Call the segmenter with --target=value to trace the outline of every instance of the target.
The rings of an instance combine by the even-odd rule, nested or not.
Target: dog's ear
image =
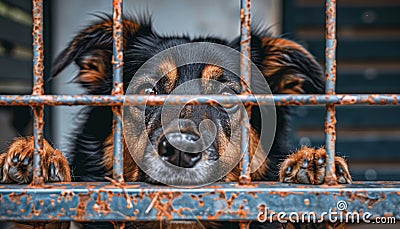
[[[325,78],[321,66],[309,52],[303,47],[297,43],[283,38],[274,38],[270,36],[266,36],[252,35],[252,59],[260,69],[269,84],[272,92],[276,94],[313,94],[324,93],[324,84]]]
[[[110,17],[106,18],[102,17],[99,21],[84,29],[77,35],[73,39],[65,49],[58,55],[53,63],[51,76],[53,77],[60,73],[63,69],[73,62],[77,64],[79,68],[79,72],[75,79],[75,81],[79,83],[88,90],[89,93],[95,94],[106,93],[105,88],[109,89],[113,87],[104,86],[111,83],[111,78],[112,66],[111,61],[112,57],[113,27],[112,20]],[[124,19],[123,22],[123,48],[132,43],[142,26],[140,26],[132,20]]]

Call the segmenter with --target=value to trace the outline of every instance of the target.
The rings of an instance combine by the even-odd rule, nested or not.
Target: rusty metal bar
[[[124,222],[112,222],[113,224],[114,229],[124,229],[126,227],[126,223]]]
[[[241,0],[240,18],[241,26],[240,49],[241,54],[240,63],[240,75],[244,82],[243,88],[243,92],[246,92],[246,88],[250,87],[251,77],[251,40],[251,30],[250,26],[251,6],[251,0]]]
[[[242,158],[240,166],[241,166],[241,174],[239,178],[239,183],[245,185],[251,183],[250,168],[250,161],[251,163],[249,152],[248,153],[250,138],[250,129],[249,131],[250,126],[247,110],[243,109],[241,113],[241,143],[241,152]]]
[[[33,225],[33,229],[45,229],[45,227],[44,223],[40,223]]]
[[[33,0],[33,8],[32,12],[33,18],[33,82],[33,88],[32,95],[37,96],[41,96],[44,92],[43,85],[44,67],[43,63],[44,57],[43,32],[43,0]],[[43,150],[43,127],[44,123],[43,116],[43,111],[44,107],[42,104],[38,104],[32,107],[33,109],[34,120],[33,123],[34,127],[33,129],[34,143],[33,166],[33,178],[32,183],[35,185],[41,185],[44,181],[41,172],[41,158]]]
[[[116,96],[106,95],[102,96],[96,95],[9,95],[0,95],[0,106],[37,106],[41,105],[52,106],[58,106],[62,105],[69,106],[81,105],[100,106],[118,106],[123,104],[132,106],[147,105],[161,105],[165,103],[170,105],[199,104],[213,104],[217,103],[224,104],[230,104],[249,103],[253,105],[271,105],[274,103],[278,106],[326,105],[327,104],[344,105],[400,105],[400,94],[346,94],[324,95],[254,95],[219,95],[207,95],[208,98],[212,98],[212,100],[196,95],[164,95],[148,96],[144,95],[126,96]]]
[[[243,221],[256,221],[261,209],[268,207],[269,212],[292,213],[314,212],[318,218],[333,209],[337,209],[339,200],[347,202],[345,212],[356,213],[363,217],[368,212],[373,218],[390,216],[400,221],[400,182],[375,182],[359,183],[343,186],[325,186],[285,184],[272,182],[254,183],[250,186],[239,186],[235,183],[217,183],[206,187],[189,189],[150,185],[142,183],[115,184],[105,183],[55,183],[51,185],[43,184],[40,167],[40,158],[43,148],[43,106],[74,105],[112,106],[114,114],[114,165],[113,176],[118,182],[123,183],[122,138],[121,105],[160,105],[167,101],[170,105],[186,104],[191,100],[193,104],[244,103],[248,105],[274,105],[282,106],[319,105],[326,104],[327,109],[325,129],[326,133],[326,145],[328,154],[327,183],[335,184],[334,164],[335,146],[335,105],[400,105],[400,94],[388,95],[335,95],[336,64],[335,58],[336,44],[335,34],[336,20],[336,0],[327,0],[326,9],[327,18],[326,49],[326,95],[256,95],[244,94],[235,96],[209,95],[213,100],[193,95],[185,96],[124,96],[122,78],[123,55],[122,50],[122,0],[113,0],[113,61],[114,87],[112,95],[103,96],[87,95],[43,95],[43,49],[42,0],[33,0],[33,15],[34,85],[32,95],[19,96],[15,95],[0,95],[0,106],[32,106],[34,113],[34,185],[40,184],[45,187],[9,184],[0,186],[0,220],[27,221],[71,220],[84,221],[113,221],[183,220],[240,220],[240,228],[247,228],[249,224]],[[251,79],[250,70],[250,0],[241,0],[241,76],[244,82],[244,88],[249,88]],[[241,184],[246,184],[250,182],[249,156],[247,152],[249,123],[243,123],[241,148],[244,155],[242,163]],[[159,195],[160,202],[154,202],[154,194]],[[148,210],[150,203],[152,208]]]
[[[239,228],[242,229],[249,229],[250,227],[251,221],[246,221],[244,222],[239,222]]]
[[[337,43],[336,38],[336,0],[327,0],[326,3],[326,59],[325,63],[326,85],[326,95],[335,95],[336,71],[336,47]],[[336,184],[335,165],[335,160],[334,162],[335,154],[336,132],[335,126],[336,124],[336,119],[335,108],[334,104],[327,104],[326,107],[325,130],[325,140],[327,155],[327,161],[325,181],[328,184],[332,185]]]
[[[13,184],[0,186],[0,220],[35,221],[50,220],[67,221],[71,220],[75,221],[136,221],[162,220],[233,220],[242,221],[251,220],[256,221],[258,213],[267,207],[269,212],[282,212],[288,214],[292,212],[315,212],[317,217],[328,212],[340,212],[337,208],[339,201],[345,201],[346,206],[345,212],[371,215],[371,219],[377,217],[394,217],[400,221],[400,182],[357,182],[353,184],[344,186],[306,185],[287,184],[272,182],[252,183],[252,186],[241,186],[236,183],[219,183],[199,188],[176,188],[161,186],[154,186],[144,183],[129,183],[122,185],[114,185],[107,182],[95,182],[91,183],[56,183],[40,188],[32,187],[28,185],[17,185]],[[145,211],[152,202],[154,202],[150,211]],[[158,201],[154,201],[155,194],[159,196]],[[332,218],[339,217],[333,214]]]
[[[112,93],[113,96],[124,95],[123,86],[123,36],[122,13],[123,8],[122,4],[122,0],[113,0],[113,58],[112,62],[113,66],[113,75],[114,87]],[[122,132],[122,109],[121,105],[117,105],[112,107],[113,113],[114,139],[113,170],[113,179],[121,183],[123,182],[123,155]]]
[[[240,18],[241,26],[240,49],[241,54],[240,57],[240,76],[242,80],[242,84],[243,90],[241,91],[245,94],[250,92],[249,91],[251,80],[251,42],[250,23],[251,5],[250,0],[241,0]],[[239,181],[242,184],[247,184],[251,182],[250,169],[250,156],[248,151],[249,143],[250,129],[249,118],[246,116],[250,116],[249,109],[242,111],[241,126],[241,152],[243,156],[241,163],[241,175]]]

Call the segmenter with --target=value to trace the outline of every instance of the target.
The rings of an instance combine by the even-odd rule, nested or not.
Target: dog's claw
[[[50,178],[54,178],[55,176],[55,168],[54,164],[50,164],[49,173]]]
[[[290,174],[292,171],[293,167],[292,166],[288,166],[285,171],[286,174]]]
[[[304,159],[302,163],[302,168],[307,168],[309,164],[309,163],[308,159]]]
[[[23,138],[18,138],[11,144],[6,152],[0,158],[0,168],[3,168],[0,175],[0,183],[28,183],[32,181],[33,173],[32,159],[34,150],[33,145],[33,137],[25,137]],[[42,157],[42,172],[45,181],[70,181],[70,172],[67,160],[60,151],[58,151],[53,148],[44,139],[44,147]]]
[[[18,153],[14,155],[12,159],[13,164],[16,165],[17,165],[17,164],[19,160],[19,156],[20,156]]]
[[[25,157],[23,161],[23,165],[26,166],[28,165],[30,160],[29,161],[30,158],[29,157]]]
[[[279,177],[279,181],[289,183],[319,184],[323,184],[325,177],[326,157],[327,157],[325,149],[321,148],[319,149],[315,149],[306,147],[302,147],[299,151],[291,155],[282,163]],[[342,184],[351,183],[351,177],[347,168],[347,164],[343,158],[339,157],[335,157],[335,163],[337,182]]]
[[[340,165],[336,165],[336,172],[341,175],[343,175],[345,173],[343,169]]]
[[[322,165],[323,165],[325,161],[324,158],[318,158],[317,163],[317,165],[321,166]]]
[[[59,182],[62,181],[60,177],[57,172],[57,171],[56,167],[52,162],[49,167],[49,181],[55,182]]]

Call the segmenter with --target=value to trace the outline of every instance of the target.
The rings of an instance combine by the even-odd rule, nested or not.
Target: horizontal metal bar
[[[278,106],[325,105],[323,104],[350,105],[356,104],[363,105],[400,105],[400,94],[337,94],[335,95],[255,95],[199,95],[158,95],[154,96],[140,95],[119,96],[105,95],[23,95],[0,95],[0,106],[35,106],[39,105],[56,106],[64,105],[68,106],[79,105],[102,106],[111,106],[122,105],[125,100],[125,105],[161,105],[165,103],[170,105],[193,104],[213,104],[217,103],[226,104],[235,104],[244,103],[250,105],[270,105],[274,103]]]
[[[400,94],[339,94],[335,95],[277,95],[273,96],[267,95],[235,95],[231,96],[225,95],[211,95],[203,96],[189,95],[185,96],[181,95],[169,95],[147,96],[140,95],[120,96],[116,96],[104,95],[100,96],[94,95],[49,95],[37,96],[25,95],[21,96],[17,95],[0,95],[0,106],[18,106],[37,105],[42,104],[50,106],[65,105],[81,105],[104,106],[111,106],[120,105],[125,101],[125,105],[160,105],[164,103],[174,105],[185,104],[189,102],[193,104],[215,104],[216,102],[224,104],[229,103],[237,104],[242,102],[246,103],[255,104],[266,105],[274,103],[279,106],[298,105],[323,105],[328,103],[332,103],[338,105],[364,104],[377,105],[400,105]]]
[[[337,186],[296,185],[271,182],[265,182],[242,186],[235,183],[218,183],[200,188],[174,188],[163,186],[153,186],[143,183],[129,183],[122,186],[115,186],[109,183],[59,183],[47,184],[42,188],[26,185],[0,185],[0,220],[34,221],[59,220],[75,220],[82,221],[97,220],[101,221],[118,220],[183,220],[256,220],[260,209],[267,205],[269,212],[283,212],[287,214],[291,212],[313,212],[320,217],[324,212],[337,211],[337,205],[339,201],[346,202],[348,212],[369,213],[374,217],[392,216],[400,220],[400,182],[371,182]]]

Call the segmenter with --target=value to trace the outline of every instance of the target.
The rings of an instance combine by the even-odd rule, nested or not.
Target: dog
[[[141,168],[131,155],[139,154],[147,158],[149,168],[160,173],[168,173],[174,168],[194,168],[196,172],[189,174],[182,171],[168,181],[182,183],[193,181],[197,184],[205,182],[218,165],[212,162],[223,158],[221,154],[228,153],[227,144],[232,140],[230,134],[233,129],[237,128],[240,121],[237,111],[232,112],[230,123],[226,121],[229,114],[220,107],[210,105],[186,106],[179,114],[177,128],[169,130],[160,120],[162,110],[154,106],[146,106],[144,124],[145,132],[132,137],[137,145],[128,142],[125,133],[123,142],[124,180],[128,182],[146,182],[156,184],[160,183]],[[223,67],[211,64],[199,63],[177,66],[175,56],[160,60],[153,66],[153,73],[160,76],[160,81],[150,84],[135,74],[148,61],[154,56],[170,48],[198,42],[216,44],[239,51],[241,41],[237,38],[230,41],[211,36],[196,38],[185,36],[164,36],[159,34],[152,28],[150,20],[131,18],[123,18],[123,40],[124,60],[123,73],[124,91],[129,90],[128,86],[133,79],[137,83],[135,94],[150,95],[168,95],[176,88],[188,81],[199,79],[201,91],[206,89],[210,79],[230,89],[229,94],[240,94],[243,89],[240,77]],[[80,124],[71,140],[72,146],[69,152],[61,153],[44,140],[42,171],[46,182],[73,181],[106,181],[105,177],[111,177],[113,165],[113,115],[111,107],[88,107],[79,115]],[[249,153],[252,160],[257,155],[269,153],[266,159],[251,175],[253,181],[276,181],[292,183],[320,184],[324,182],[327,153],[324,148],[316,149],[304,146],[294,153],[290,152],[287,142],[289,107],[276,106],[276,130],[271,149],[263,146],[263,141],[260,137],[261,127],[260,108],[252,106],[250,120],[250,130]],[[298,43],[281,37],[274,37],[267,31],[259,30],[251,34],[251,60],[267,82],[273,94],[324,94],[324,75],[321,67],[311,54]],[[52,77],[56,76],[66,67],[73,62],[80,68],[75,80],[91,95],[104,95],[111,94],[113,88],[112,69],[112,37],[113,30],[111,17],[100,16],[98,20],[79,32],[55,60],[52,70]],[[0,155],[0,183],[30,183],[32,178],[33,137],[21,137],[15,139],[6,152]],[[214,122],[216,126],[216,137],[209,147],[198,153],[189,154],[174,146],[171,142],[181,145],[198,140],[200,136],[199,123],[206,118]],[[339,157],[335,157],[337,183],[351,183],[351,179],[345,159]],[[239,180],[240,172],[240,164],[235,164],[226,175],[219,177],[217,181],[234,182]],[[169,222],[169,226],[174,225],[178,228],[194,228],[201,227],[196,222],[188,223]],[[162,222],[148,223],[132,223],[146,228],[161,227]],[[222,61],[236,63],[223,53],[215,53]],[[153,155],[146,150],[149,145],[154,146]],[[132,111],[133,120],[137,118]],[[220,91],[212,91],[218,93],[225,94]]]

